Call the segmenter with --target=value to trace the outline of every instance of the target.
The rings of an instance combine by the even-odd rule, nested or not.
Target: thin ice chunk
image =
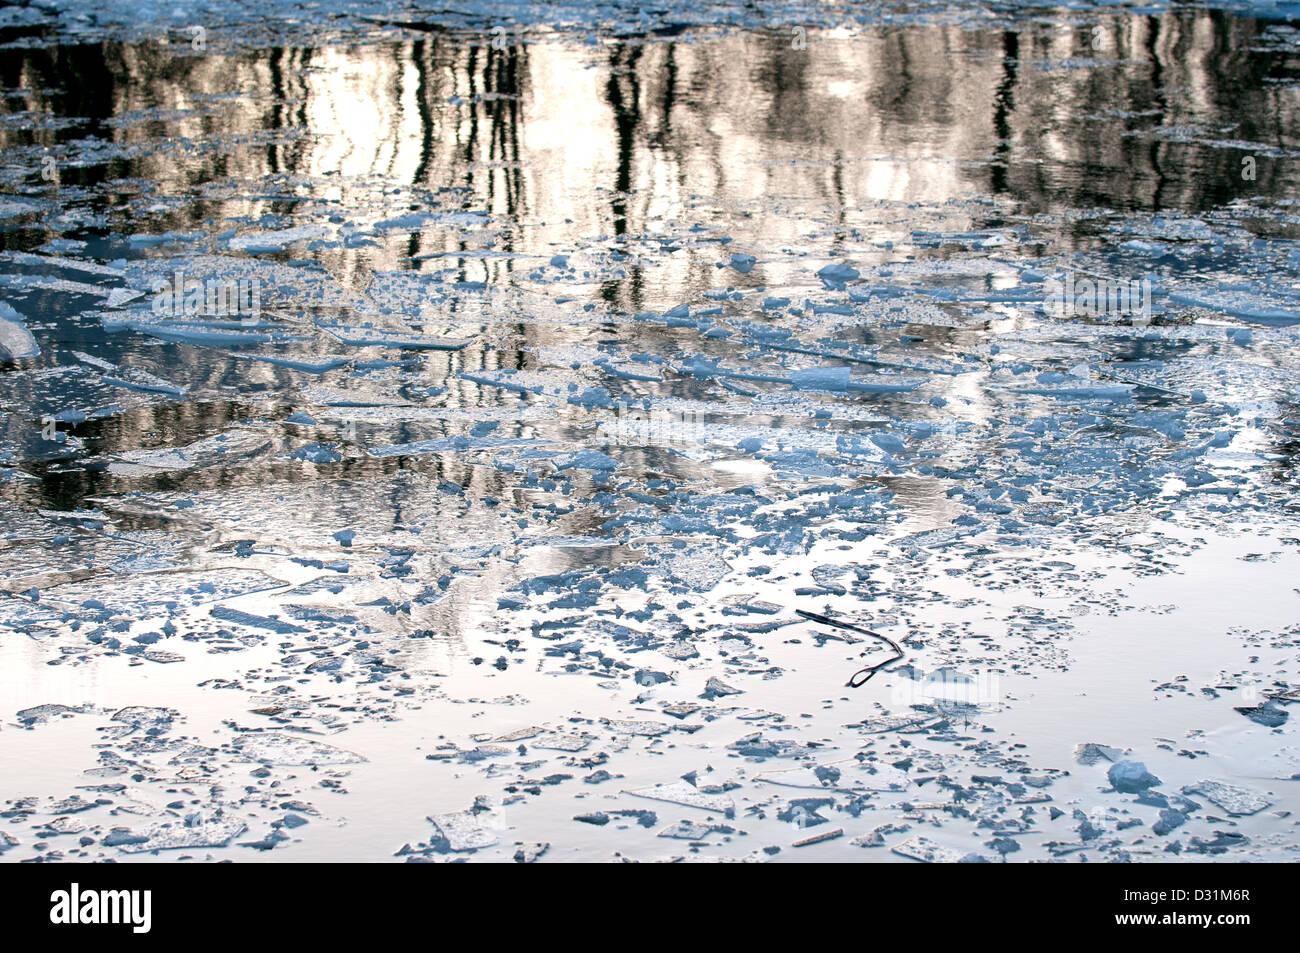
[[[39,348],[34,338],[25,325],[23,316],[7,304],[0,302],[0,359],[13,360],[20,358],[35,357],[39,355]]]
[[[659,831],[656,837],[696,841],[702,840],[715,831],[715,825],[703,824],[687,820],[682,820]]]
[[[15,715],[19,722],[29,722],[35,724],[42,724],[53,718],[67,714],[78,713],[80,709],[58,704],[45,704],[18,711]]]
[[[671,783],[654,785],[650,787],[625,791],[635,796],[726,814],[734,812],[734,800],[729,796],[703,793],[682,779]]]
[[[533,743],[533,747],[549,750],[557,750],[569,752],[581,751],[590,744],[590,739],[571,734],[559,733],[553,733],[545,736]],[[498,740],[508,740],[503,738]]]
[[[248,828],[241,820],[224,820],[183,827],[179,826],[154,828],[147,832],[143,841],[136,843],[122,843],[120,849],[127,853],[143,853],[161,850],[225,847]]]
[[[343,344],[359,347],[374,346],[378,347],[417,350],[434,350],[453,351],[465,348],[469,341],[443,337],[433,337],[408,331],[366,327],[349,328],[345,327],[325,327],[324,329]]]
[[[1202,780],[1183,788],[1183,794],[1199,794],[1230,814],[1236,816],[1254,814],[1270,806],[1272,802],[1256,792],[1221,781],[1209,780]]]
[[[451,851],[471,851],[493,846],[499,842],[497,835],[480,824],[475,813],[469,811],[431,816],[429,819],[448,842]]]
[[[248,734],[235,742],[235,748],[245,759],[270,764],[289,766],[328,765],[341,765],[362,763],[368,760],[355,753],[320,742],[283,733]]]
[[[958,851],[944,846],[923,836],[916,836],[892,848],[893,852],[907,858],[926,863],[956,863],[964,856]]]

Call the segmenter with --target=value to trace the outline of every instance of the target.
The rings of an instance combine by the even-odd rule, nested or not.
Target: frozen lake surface
[[[4,860],[717,860],[936,861],[1295,860],[1300,849],[1300,612],[1300,25],[1294,5],[1039,7],[1022,4],[481,4],[457,15],[393,3],[298,5],[97,2],[0,9],[0,857]]]

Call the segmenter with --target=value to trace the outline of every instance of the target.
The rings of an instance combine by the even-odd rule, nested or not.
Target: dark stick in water
[[[893,658],[888,659],[874,666],[861,669],[852,675],[846,685],[852,688],[862,687],[878,671],[904,657],[905,651],[899,643],[886,635],[848,623],[839,621],[816,613],[795,609],[797,614],[812,621],[860,633],[883,641],[890,645],[898,654]],[[858,677],[865,675],[859,682]]]

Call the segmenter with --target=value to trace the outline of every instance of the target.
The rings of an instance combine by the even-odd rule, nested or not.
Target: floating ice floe
[[[483,826],[478,815],[471,811],[436,815],[429,818],[446,841],[450,850],[458,852],[478,850],[496,845],[499,841],[499,835]]]
[[[35,339],[27,328],[23,316],[6,303],[0,302],[0,359],[13,360],[39,356],[40,351]]]
[[[1227,782],[1214,780],[1202,780],[1182,788],[1184,794],[1202,796],[1233,816],[1252,815],[1267,808],[1272,802],[1259,793]]]
[[[343,344],[359,347],[378,347],[413,350],[454,351],[464,349],[469,341],[445,337],[436,337],[408,331],[368,327],[351,327],[332,325],[321,325],[322,329]]]
[[[248,830],[246,824],[238,820],[214,820],[192,826],[175,825],[155,827],[139,835],[121,834],[107,836],[124,853],[146,853],[165,850],[211,848],[227,847],[233,839]]]
[[[327,766],[360,764],[366,761],[364,757],[349,751],[310,739],[282,733],[250,733],[239,737],[234,744],[235,752],[245,760],[280,765],[308,765]]]
[[[893,852],[901,856],[926,863],[957,863],[965,856],[959,851],[943,845],[924,836],[916,836],[891,848]]]
[[[229,239],[228,246],[233,250],[255,255],[281,252],[291,245],[302,242],[322,240],[328,238],[334,233],[327,225],[315,225],[304,225],[272,231],[266,231],[235,236]]]
[[[656,800],[723,814],[730,816],[735,811],[735,802],[730,796],[704,793],[684,780],[659,784],[649,787],[629,790],[625,793],[649,799]]]

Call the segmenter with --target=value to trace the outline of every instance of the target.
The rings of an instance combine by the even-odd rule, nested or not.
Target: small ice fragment
[[[714,826],[686,820],[682,820],[658,832],[657,837],[695,841],[702,840],[714,831]]]
[[[0,302],[0,359],[11,360],[39,356],[39,348],[34,338],[25,325],[25,318],[7,303]]]
[[[730,257],[729,264],[731,268],[743,274],[748,274],[756,263],[756,258],[751,255],[739,253],[733,253]]]
[[[964,856],[959,851],[945,847],[923,836],[916,836],[892,848],[893,852],[901,856],[927,863],[956,863]]]
[[[451,351],[461,350],[468,345],[469,341],[443,337],[432,337],[406,330],[397,330],[369,327],[323,326],[321,327],[341,343],[358,347],[380,347],[393,349]]]
[[[1254,791],[1224,782],[1212,780],[1201,780],[1192,785],[1185,786],[1182,791],[1186,795],[1199,794],[1231,815],[1237,816],[1254,814],[1268,807],[1272,802]]]
[[[44,704],[19,711],[15,715],[19,722],[34,724],[41,724],[55,717],[78,712],[80,710],[59,704]]]
[[[716,677],[710,677],[707,682],[701,697],[709,700],[713,700],[718,697],[731,695],[742,694],[743,691],[728,685]]]
[[[815,844],[842,837],[844,832],[842,828],[837,828],[832,830],[812,835],[792,842],[791,847],[801,847],[810,846]]]
[[[513,856],[514,861],[518,863],[531,863],[535,862],[546,853],[550,845],[547,841],[537,843],[522,844],[518,847]]]
[[[332,234],[330,228],[322,224],[307,224],[278,230],[265,231],[233,237],[229,239],[228,246],[231,250],[240,251],[253,255],[276,253],[285,250],[289,245],[299,242],[327,238]]]
[[[141,844],[147,842],[150,837],[146,834],[134,832],[128,828],[113,828],[101,841],[102,846],[118,847]]]
[[[119,710],[112,716],[111,720],[138,728],[153,729],[160,729],[170,726],[177,714],[170,709],[155,707],[131,706]]]
[[[250,733],[237,740],[234,745],[236,752],[246,760],[285,766],[340,765],[363,763],[367,759],[355,753],[323,743],[278,732]]]
[[[646,687],[652,687],[656,685],[671,681],[671,676],[663,672],[645,668],[637,670],[633,678],[639,686]]]
[[[613,471],[619,466],[618,462],[602,452],[592,449],[585,449],[580,451],[565,454],[552,458],[557,471],[562,471],[568,469],[583,469],[595,472]]]
[[[850,378],[850,370],[846,367],[819,367],[792,371],[789,376],[790,382],[796,390],[818,390],[842,392],[848,389]]]
[[[118,845],[126,853],[142,853],[160,850],[210,848],[218,848],[228,846],[231,840],[243,833],[247,828],[243,822],[236,820],[223,820],[182,827],[161,827],[151,829],[142,840],[123,837]]]
[[[843,290],[847,282],[855,280],[859,277],[859,272],[852,267],[844,264],[832,264],[824,267],[816,273],[828,290]]]
[[[499,735],[491,740],[500,743],[510,743],[530,739],[536,737],[542,730],[534,726],[527,726]]]
[[[1166,835],[1186,822],[1186,816],[1182,812],[1171,809],[1161,809],[1158,819],[1153,826],[1153,831],[1160,836]]]
[[[608,390],[603,387],[583,388],[580,393],[568,397],[568,403],[589,408],[610,406],[610,396]]]
[[[534,742],[533,747],[549,750],[557,750],[569,752],[581,751],[589,745],[591,739],[571,734],[551,733]]]
[[[1160,779],[1149,773],[1143,763],[1130,760],[1125,760],[1113,764],[1107,774],[1108,779],[1116,791],[1123,793],[1138,793],[1161,783]]]
[[[906,450],[906,446],[903,440],[896,434],[885,432],[878,432],[870,435],[871,442],[881,449],[889,453],[901,453]]]
[[[672,730],[672,726],[660,722],[645,720],[611,720],[606,719],[605,723],[616,732],[644,737],[657,737],[667,733]]]
[[[1092,765],[1103,759],[1113,762],[1119,761],[1123,756],[1125,752],[1120,749],[1094,743],[1081,743],[1076,748],[1074,754],[1077,762],[1084,765]]]
[[[136,299],[142,297],[144,293],[140,291],[124,288],[113,288],[109,290],[105,303],[109,308],[117,308],[128,302]]]
[[[734,814],[735,804],[730,796],[705,794],[684,780],[623,792],[636,796],[729,815]]]
[[[691,703],[678,703],[667,706],[663,709],[664,713],[679,719],[683,719],[701,709],[701,706]]]
[[[492,832],[482,827],[474,812],[468,811],[431,816],[429,820],[435,825],[443,837],[447,840],[450,850],[458,852],[471,851],[493,846],[498,843],[498,837]]]
[[[1280,727],[1289,717],[1288,712],[1271,700],[1258,706],[1236,707],[1236,711],[1258,724],[1271,728]]]
[[[328,445],[317,442],[313,442],[300,447],[288,454],[289,459],[318,464],[336,463],[342,460],[342,454]]]
[[[262,616],[221,605],[211,607],[210,614],[215,618],[252,628],[262,629],[279,634],[287,634],[306,631],[301,627],[278,619]]]

